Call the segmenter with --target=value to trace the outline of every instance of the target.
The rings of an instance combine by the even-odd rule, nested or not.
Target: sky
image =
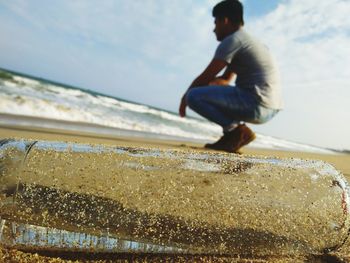
[[[0,67],[100,92],[106,94],[176,112],[181,97],[193,79],[203,71],[212,58],[218,43],[212,31],[214,27],[211,9],[219,1],[211,0],[134,0],[106,0],[102,1],[84,0],[50,0],[0,0]],[[298,142],[319,146],[341,149],[350,149],[350,73],[349,69],[350,55],[350,0],[329,0],[325,1],[313,0],[244,0],[246,30],[266,44],[277,60],[281,73],[284,110],[268,123],[263,125],[254,125],[253,129],[259,133]]]

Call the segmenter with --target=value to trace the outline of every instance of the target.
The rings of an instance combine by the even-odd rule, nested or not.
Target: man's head
[[[218,40],[220,41],[228,35],[239,28],[239,27],[244,25],[243,14],[243,5],[237,0],[225,0],[214,6],[212,14],[215,19],[215,27],[214,31],[216,35]]]

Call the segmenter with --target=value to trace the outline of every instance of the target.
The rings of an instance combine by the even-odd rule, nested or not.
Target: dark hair
[[[227,17],[230,21],[231,23],[244,25],[243,12],[243,5],[237,0],[224,0],[219,3],[215,6],[214,7],[212,13],[215,18],[217,18],[221,19]]]

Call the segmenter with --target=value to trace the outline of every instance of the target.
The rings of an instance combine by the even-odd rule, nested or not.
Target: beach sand
[[[331,256],[322,256],[318,258],[299,257],[289,258],[280,258],[276,257],[253,259],[240,259],[222,256],[179,256],[175,255],[171,256],[141,255],[120,254],[116,255],[69,253],[59,253],[47,251],[39,251],[39,255],[34,253],[17,251],[12,249],[0,248],[0,261],[7,262],[68,262],[68,260],[77,260],[77,262],[86,262],[86,260],[91,260],[88,262],[157,262],[161,261],[180,262],[186,262],[190,261],[195,262],[338,262]],[[175,141],[168,141],[133,137],[103,136],[81,132],[76,132],[56,129],[49,129],[14,126],[2,126],[0,129],[0,139],[9,138],[39,140],[64,141],[70,142],[96,144],[101,144],[113,146],[170,149],[176,149],[187,152],[193,151],[198,152],[205,151],[202,146],[194,143]],[[255,149],[247,147],[242,150],[243,155],[251,156],[264,157],[297,158],[315,160],[321,160],[331,164],[350,181],[350,155],[340,154],[319,154],[300,152],[294,152],[271,150]],[[337,255],[343,259],[350,255],[350,241],[348,241]]]

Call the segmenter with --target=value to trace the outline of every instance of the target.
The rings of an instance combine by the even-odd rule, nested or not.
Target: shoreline
[[[19,130],[34,131],[45,131],[48,133],[56,133],[58,134],[84,136],[99,138],[121,139],[123,138],[140,140],[145,142],[149,140],[159,142],[165,141],[178,142],[184,142],[201,146],[208,142],[212,142],[220,136],[217,137],[202,139],[190,137],[184,137],[175,135],[161,134],[152,132],[136,130],[131,130],[97,124],[75,121],[52,119],[41,117],[4,113],[0,113],[0,127]],[[261,143],[260,140],[264,141],[270,137],[262,134],[257,134],[257,139],[248,146],[248,148],[255,149],[264,149],[273,151],[290,152],[302,152],[324,154],[341,154],[350,155],[348,151],[339,149],[323,148],[318,146],[295,142],[291,141],[287,141],[281,138],[271,137],[272,141],[268,142],[274,146],[268,146],[267,142]],[[285,141],[289,144],[284,145]]]
[[[142,133],[128,135],[128,131],[123,131],[115,135],[105,134],[100,134],[89,132],[83,132],[71,130],[47,128],[43,127],[28,127],[21,125],[5,125],[0,123],[0,139],[27,139],[36,140],[67,141],[79,143],[104,144],[108,145],[138,147],[144,147],[170,149],[177,149],[207,152],[208,150],[203,147],[204,143],[200,142],[186,140],[185,138],[179,138],[173,139],[168,137],[160,138],[155,136],[141,137]],[[297,151],[270,149],[254,148],[249,146],[241,149],[242,154],[263,157],[292,158],[296,158],[312,160],[312,159],[325,161],[331,164],[345,176],[350,182],[350,154],[342,153],[326,154],[328,153],[317,153]],[[209,151],[214,153],[216,151]]]

